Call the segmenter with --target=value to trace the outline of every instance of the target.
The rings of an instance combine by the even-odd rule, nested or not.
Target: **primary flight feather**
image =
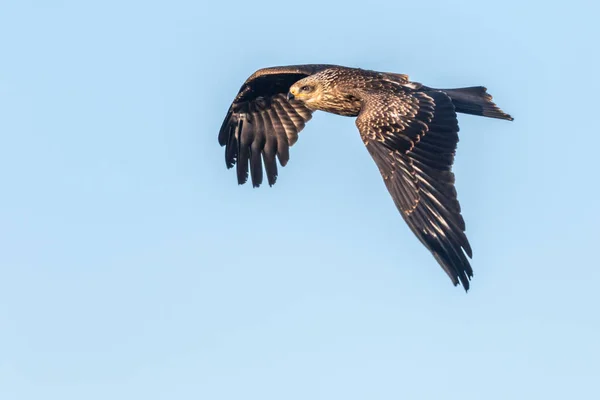
[[[409,80],[407,75],[320,64],[264,68],[258,70],[245,81],[229,109],[218,136],[220,145],[225,147],[225,159],[228,169],[236,165],[238,184],[245,184],[249,174],[254,188],[263,183],[263,167],[269,185],[274,185],[278,175],[277,159],[282,167],[289,161],[289,147],[293,145],[314,111],[319,110],[345,116],[356,117],[356,124],[365,145],[378,167],[393,201],[411,230],[435,258],[456,286],[460,283],[467,291],[473,272],[468,259],[472,257],[472,251],[465,233],[465,226],[455,188],[452,167],[457,144],[459,127],[456,112],[508,120],[514,119],[498,108],[483,86],[454,89],[435,89]]]

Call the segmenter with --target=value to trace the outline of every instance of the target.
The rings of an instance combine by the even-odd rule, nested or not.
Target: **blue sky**
[[[420,399],[595,398],[599,396],[600,344],[598,233],[598,105],[598,6],[595,2],[456,1],[285,2],[109,1],[19,1],[0,3],[0,391],[5,400],[153,399]],[[401,220],[351,119],[318,113],[304,130],[274,188],[237,186],[234,171],[226,170],[216,135],[231,100],[248,75],[263,66],[315,62],[333,63],[402,73],[433,87],[487,86],[500,106],[515,117],[514,123],[460,115],[460,140],[455,167],[458,191],[474,255],[475,276],[469,294],[455,287]]]

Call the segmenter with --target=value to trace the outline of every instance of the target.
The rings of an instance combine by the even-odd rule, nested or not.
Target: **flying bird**
[[[219,144],[225,147],[225,158],[227,169],[236,166],[238,184],[245,184],[249,176],[255,188],[263,183],[263,166],[269,186],[275,184],[278,174],[277,159],[283,168],[289,160],[289,148],[296,143],[299,133],[317,110],[355,118],[355,122],[363,142],[378,167],[387,188],[398,210],[414,234],[433,255],[455,285],[461,284],[467,292],[474,272],[467,257],[472,258],[472,250],[465,233],[465,225],[454,184],[455,178],[452,169],[458,139],[457,113],[461,113],[508,120],[514,119],[496,106],[485,87],[480,86],[451,89],[435,89],[409,80],[408,75],[321,64],[263,68],[257,71],[244,82],[227,113],[218,136]]]

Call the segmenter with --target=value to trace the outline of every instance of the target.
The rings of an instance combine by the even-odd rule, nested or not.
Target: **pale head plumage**
[[[306,107],[312,110],[319,110],[329,112],[340,115],[352,116],[356,116],[360,110],[360,101],[345,90],[344,86],[339,84],[338,76],[340,74],[337,69],[331,68],[309,76],[299,80],[292,85],[289,90],[288,97],[293,98],[304,103]],[[349,72],[343,71],[347,74]]]
[[[322,81],[313,75],[298,81],[290,87],[288,96],[294,98],[299,101],[301,101],[309,108],[315,110],[319,109],[318,104],[324,100],[327,95],[325,86]]]

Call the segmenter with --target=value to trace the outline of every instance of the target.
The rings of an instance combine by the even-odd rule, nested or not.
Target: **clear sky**
[[[600,131],[595,119],[599,114],[598,2],[590,1],[364,1],[212,1],[1,1],[0,8],[0,398],[4,400],[307,399],[600,399],[600,264],[598,257]],[[515,117],[514,122],[463,116],[455,168],[459,197],[474,253],[472,291],[456,288],[402,221],[351,119],[318,113],[300,136],[274,188],[237,186],[234,170],[226,170],[216,135],[229,104],[246,77],[259,67],[297,63],[333,63],[409,74],[412,79],[434,87],[487,86],[500,106]]]

